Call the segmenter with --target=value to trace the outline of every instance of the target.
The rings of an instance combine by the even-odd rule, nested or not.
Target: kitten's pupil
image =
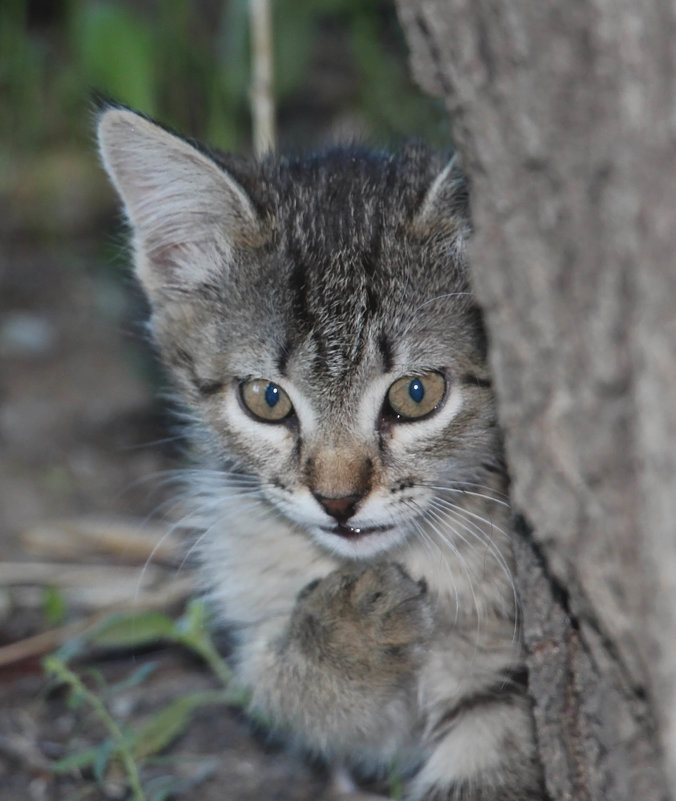
[[[278,403],[279,399],[279,389],[274,383],[269,383],[265,391],[265,399],[267,404],[272,408]]]
[[[424,397],[425,393],[424,387],[422,383],[417,379],[413,379],[410,383],[409,388],[409,394],[412,400],[417,403],[420,403]]]

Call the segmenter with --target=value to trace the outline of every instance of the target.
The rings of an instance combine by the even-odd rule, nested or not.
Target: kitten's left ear
[[[460,168],[458,155],[454,154],[431,184],[414,218],[414,227],[422,231],[434,230],[457,235],[468,232],[469,227],[469,208],[467,182]]]
[[[133,227],[137,274],[151,299],[171,293],[173,289],[191,288],[208,281],[229,263],[234,245],[254,241],[260,231],[260,221],[251,201],[242,187],[219,165],[195,147],[138,114],[126,109],[113,107],[104,111],[99,118],[98,135],[102,161],[124,204],[127,216]]]

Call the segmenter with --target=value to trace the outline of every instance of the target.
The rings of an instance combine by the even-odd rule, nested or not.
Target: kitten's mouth
[[[354,527],[342,524],[332,527],[321,527],[323,531],[336,535],[349,540],[358,540],[373,534],[379,533],[391,530],[392,526],[387,525],[368,527]]]

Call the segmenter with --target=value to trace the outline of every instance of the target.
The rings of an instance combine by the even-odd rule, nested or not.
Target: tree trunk
[[[653,801],[676,797],[676,137],[676,7],[673,0],[578,0],[564,4],[517,0],[397,0],[400,14],[411,48],[414,73],[425,89],[443,98],[450,116],[452,134],[471,180],[475,234],[471,254],[475,288],[485,313],[517,518],[518,580],[538,740],[549,792],[554,800]]]

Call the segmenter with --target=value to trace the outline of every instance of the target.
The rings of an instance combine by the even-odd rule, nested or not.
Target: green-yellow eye
[[[446,386],[444,376],[437,372],[430,372],[420,376],[406,376],[395,381],[390,387],[387,394],[387,400],[392,411],[398,419],[412,420],[424,417],[438,408],[444,399]]]
[[[247,410],[256,418],[268,422],[281,422],[291,413],[293,408],[287,393],[277,385],[265,379],[250,379],[240,384],[240,390],[242,401]]]

